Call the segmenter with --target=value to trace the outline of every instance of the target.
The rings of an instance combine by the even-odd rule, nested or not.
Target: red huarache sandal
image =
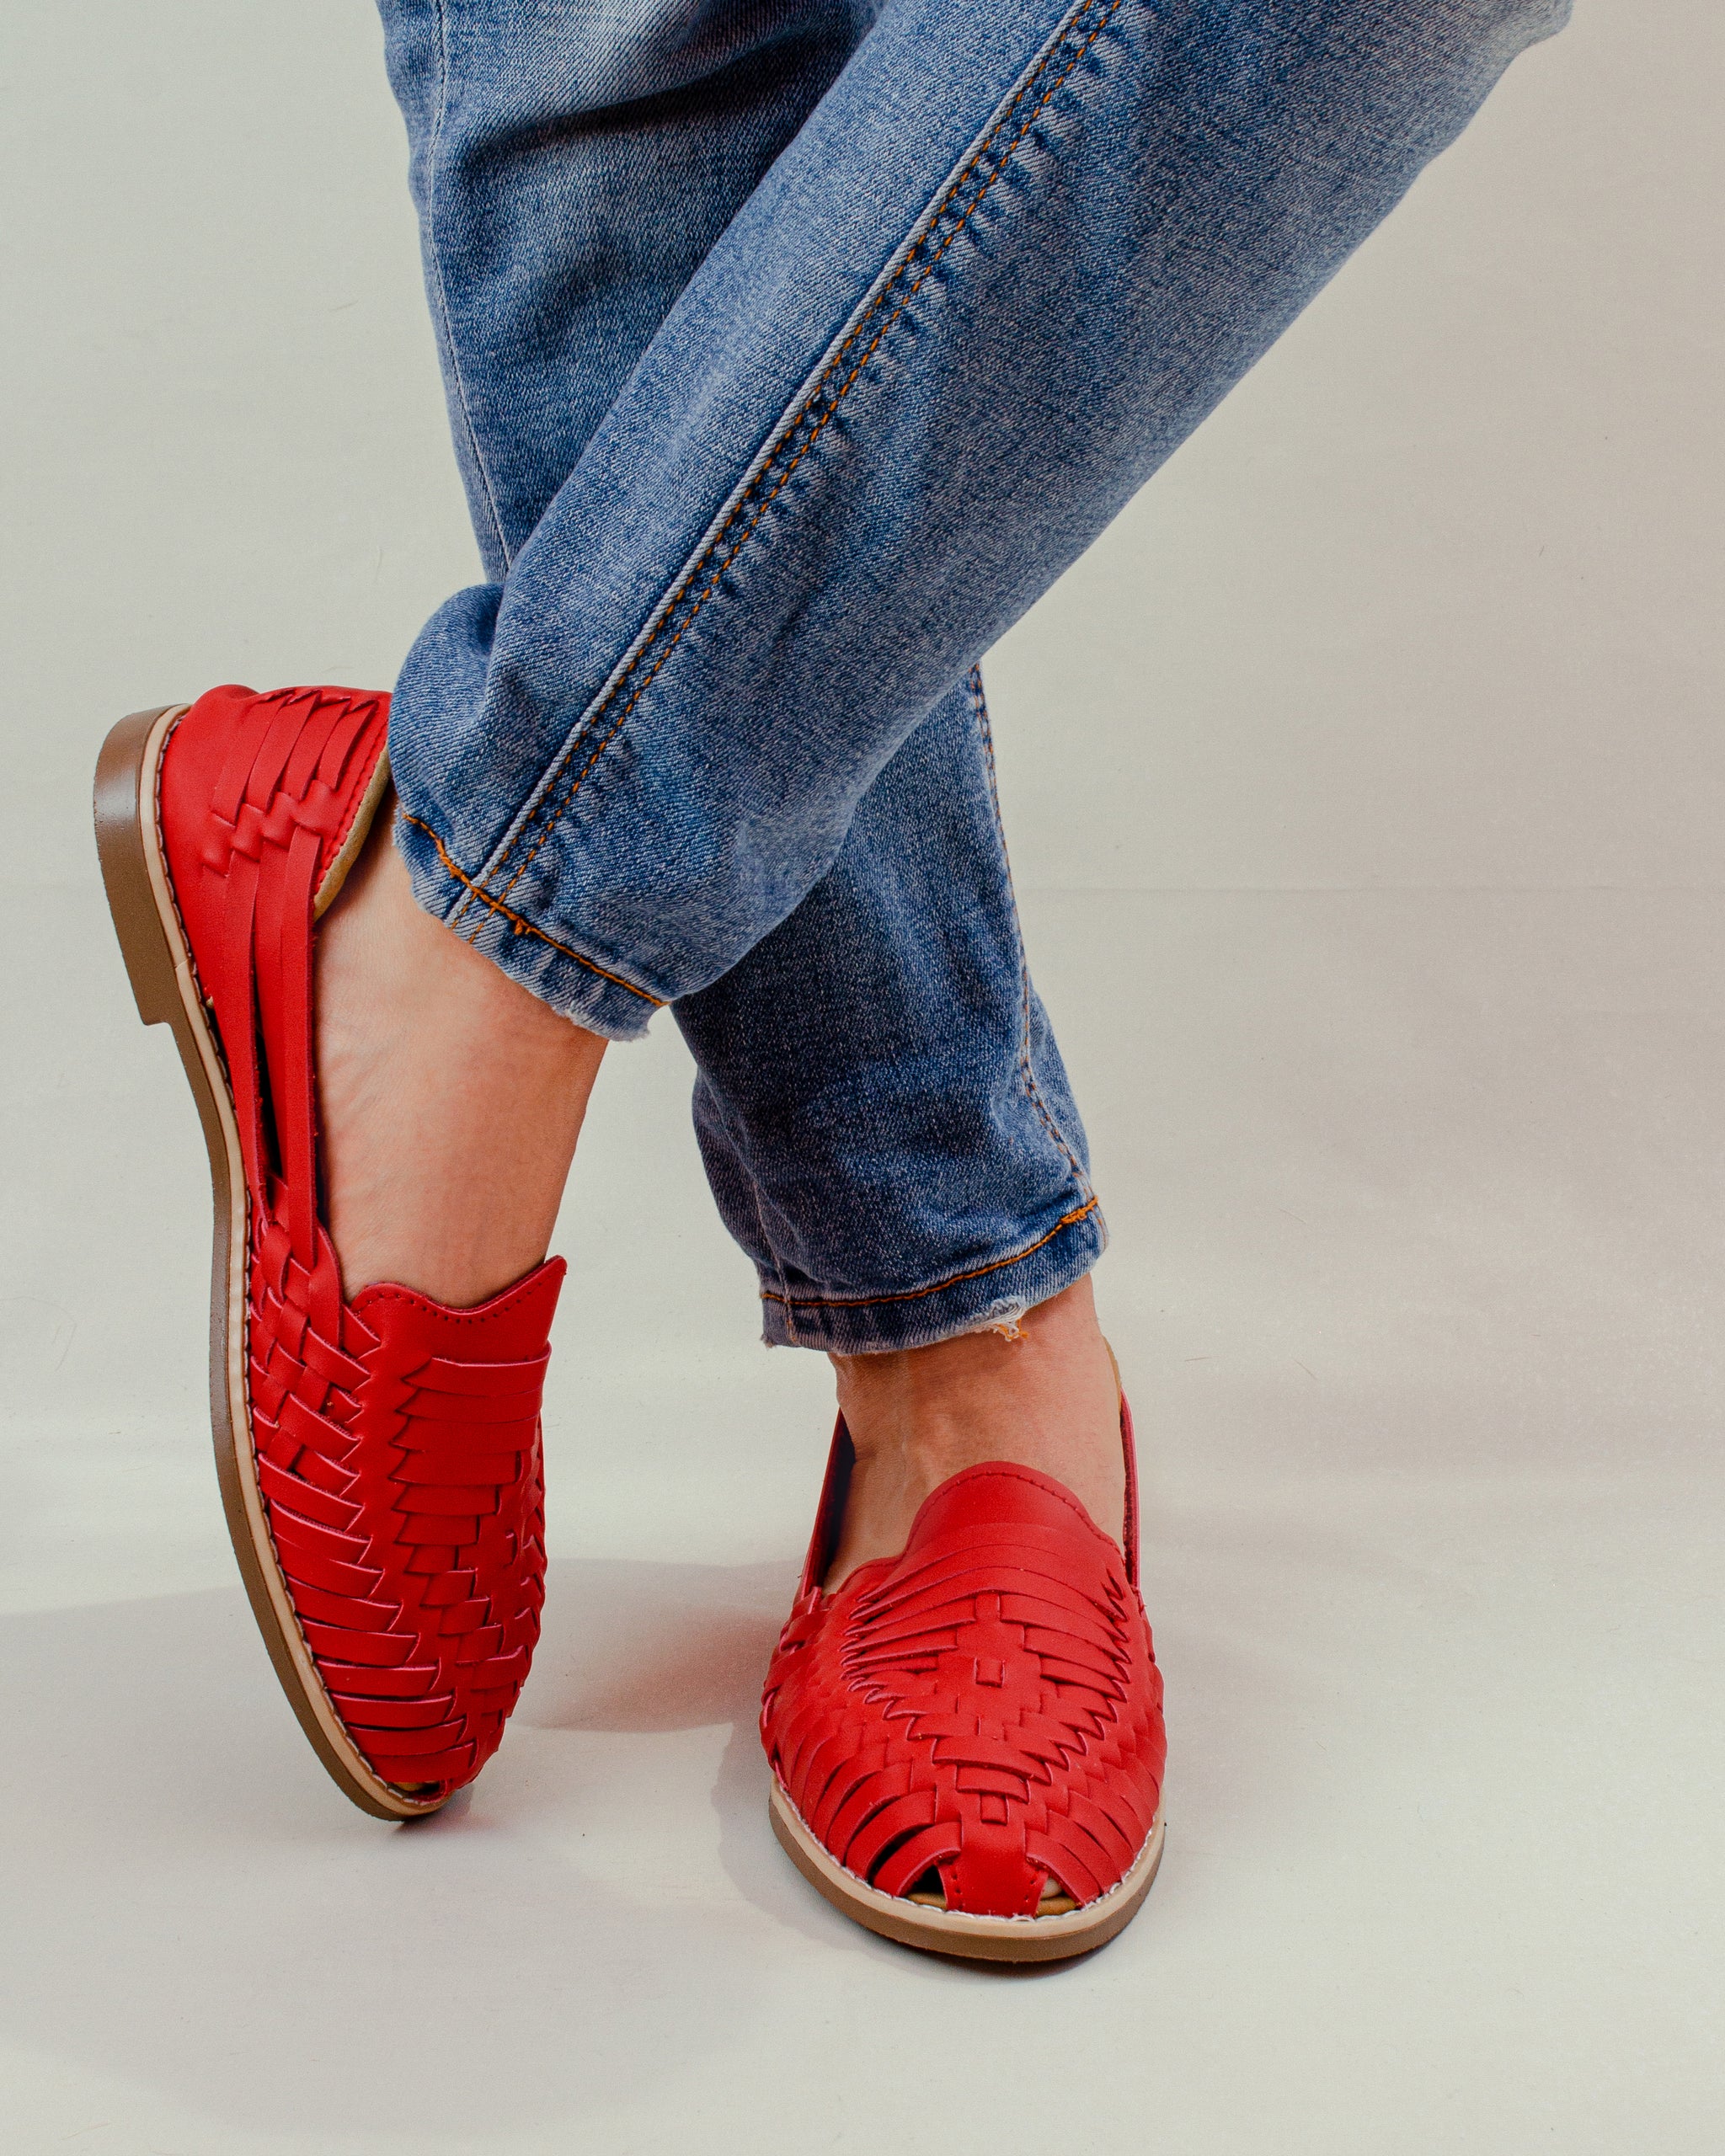
[[[867,1928],[911,1945],[968,1958],[1021,1961],[1060,1960],[1101,1945],[1130,1922],[1147,1894],[1162,1853],[1163,1691],[1137,1582],[1137,1497],[1130,1417],[1121,1402],[1126,1469],[1125,1556],[1063,1486],[1029,1467],[991,1462],[953,1475],[923,1502],[901,1556],[862,1565],[830,1596],[823,1593],[854,1454],[841,1418],[798,1595],[768,1671],[761,1713],[773,1829],[793,1862],[827,1899]]]
[[[563,1265],[552,1260],[480,1307],[455,1310],[402,1287],[379,1283],[345,1299],[334,1250],[319,1215],[313,1043],[312,933],[360,849],[387,782],[387,697],[337,689],[295,689],[264,696],[225,686],[188,706],[136,714],[111,731],[97,767],[95,822],[108,899],[142,1018],[172,1026],[203,1121],[216,1193],[210,1390],[217,1465],[230,1534],[255,1615],[285,1690],[319,1758],[344,1793],[368,1813],[398,1820],[435,1811],[490,1757],[519,1693],[537,1635],[544,1577],[539,1405]]]

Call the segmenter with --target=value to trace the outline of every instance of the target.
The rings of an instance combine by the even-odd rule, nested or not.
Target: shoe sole
[[[279,1679],[309,1742],[337,1786],[362,1811],[387,1821],[421,1817],[441,1808],[447,1795],[421,1796],[378,1778],[354,1745],[327,1693],[295,1615],[289,1587],[275,1551],[256,1476],[247,1378],[247,1190],[234,1098],[168,877],[157,808],[159,767],[168,739],[187,705],[132,713],[109,732],[99,760],[93,794],[96,835],[107,900],[142,1022],[171,1027],[200,1114],[208,1149],[214,1196],[214,1235],[211,1306],[211,1412],[216,1466],[229,1534],[253,1611]]]
[[[837,1863],[814,1836],[776,1779],[769,1793],[769,1812],[773,1831],[793,1864],[828,1901],[861,1925],[899,1943],[949,1956],[1013,1963],[1053,1961],[1089,1952],[1111,1940],[1136,1915],[1157,1872],[1164,1844],[1164,1823],[1160,1812],[1146,1844],[1125,1876],[1097,1902],[1065,1913],[1043,1917],[999,1917],[926,1908],[877,1890]]]

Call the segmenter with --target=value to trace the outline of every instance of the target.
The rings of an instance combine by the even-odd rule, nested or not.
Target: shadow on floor
[[[756,1732],[761,1688],[773,1645],[793,1595],[798,1568],[794,1561],[734,1567],[593,1559],[549,1567],[545,1630],[532,1680],[516,1716],[525,1727],[605,1733],[660,1732],[729,1726],[731,1732],[713,1786],[712,1803],[719,1822],[719,1859],[732,1884],[745,1899],[777,1922],[841,1951],[895,1951],[859,1932],[820,1899],[782,1857],[767,1822],[768,1770]]]
[[[327,1782],[284,1706],[238,1589],[0,1619],[0,1674],[9,1741],[0,1813],[8,1946],[0,1962],[0,2031],[8,2040],[167,2091],[216,2120],[254,2132],[501,2136],[543,2120],[601,2116],[644,2084],[698,2074],[711,2048],[741,2041],[776,1974],[719,1876],[694,1902],[628,1893],[585,1864],[578,1798],[560,1796],[542,1732],[639,1732],[643,1746],[681,1746],[677,1773],[703,1772],[687,1732],[734,1721],[713,1790],[725,1870],[744,1897],[799,1929],[826,1930],[769,1837],[754,1710],[761,1677],[793,1569],[565,1563],[553,1567],[551,1624],[516,1730],[473,1794],[424,1826],[391,1829],[347,1806]]]
[[[740,2045],[771,2057],[772,2002],[810,1950],[841,1988],[861,1958],[938,1989],[980,1973],[875,1940],[830,1910],[782,1859],[766,1820],[766,1769],[755,1728],[760,1682],[795,1580],[793,1562],[725,1566],[590,1560],[552,1566],[544,1642],[508,1740],[474,1791],[423,1825],[391,1829],[350,1809],[327,1782],[281,1701],[238,1589],[0,1618],[0,1709],[9,1738],[0,1810],[9,1950],[0,1960],[0,2036],[170,2094],[219,2122],[257,2132],[499,2137],[547,2121],[601,2120],[644,2085],[700,2077],[715,2049]],[[1242,1832],[1276,1791],[1247,1764],[1269,1754],[1290,1708],[1288,1669],[1254,1633],[1215,1624],[1215,1556],[1174,1540],[1156,1567],[1171,1603],[1208,1611],[1196,1628],[1172,1625],[1175,1726],[1210,1764],[1194,1776],[1215,1801],[1212,1828]],[[693,1839],[638,1890],[590,1830],[591,1805],[616,1809],[670,1796],[666,1832],[676,1833],[678,1786],[708,1790],[718,1828],[716,1868]]]

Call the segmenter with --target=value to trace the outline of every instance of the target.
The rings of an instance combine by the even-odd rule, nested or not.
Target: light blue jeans
[[[390,728],[404,850],[421,902],[529,988],[586,1027],[624,1040],[669,1004],[698,1063],[696,1125],[723,1217],[759,1268],[767,1338],[850,1352],[915,1345],[1012,1316],[1078,1278],[1104,1243],[1079,1116],[1024,960],[996,803],[979,661],[1263,351],[1472,113],[1513,56],[1562,23],[1567,0],[382,0],[454,427],[488,578],[434,616],[401,674]]]

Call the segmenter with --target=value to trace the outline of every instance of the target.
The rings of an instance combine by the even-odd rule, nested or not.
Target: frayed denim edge
[[[969,1332],[1015,1328],[1028,1310],[1055,1297],[1092,1269],[1108,1245],[1108,1233],[1097,1198],[1086,1193],[1077,1209],[1028,1246],[971,1267],[948,1283],[883,1294],[875,1298],[787,1299],[781,1289],[762,1281],[763,1341],[768,1347],[797,1347],[841,1354],[888,1352],[927,1345]]]

